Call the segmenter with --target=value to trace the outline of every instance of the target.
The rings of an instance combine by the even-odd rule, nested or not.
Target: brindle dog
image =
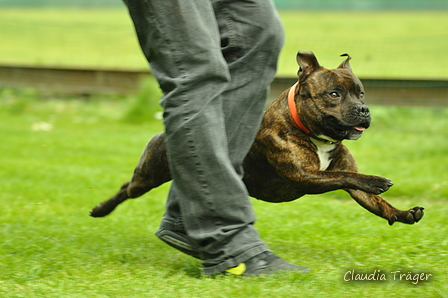
[[[416,223],[424,216],[423,207],[417,207],[407,210],[396,209],[379,195],[394,185],[389,179],[359,173],[356,163],[346,146],[342,144],[343,139],[357,140],[370,125],[371,119],[369,109],[364,103],[364,89],[362,83],[353,73],[349,64],[350,56],[346,54],[342,55],[348,57],[335,69],[327,69],[320,66],[313,52],[298,52],[297,61],[300,67],[298,83],[280,95],[267,110],[264,116],[254,143],[243,164],[245,172],[244,181],[251,196],[267,202],[285,202],[294,200],[306,194],[318,194],[340,189],[347,191],[355,201],[371,212],[387,220],[390,225],[397,221],[408,224]],[[115,195],[93,208],[90,214],[94,217],[102,217],[113,211],[116,206],[129,198],[135,198],[162,184],[171,180],[167,161],[164,132],[154,136],[148,143],[135,170],[131,181],[125,183]]]

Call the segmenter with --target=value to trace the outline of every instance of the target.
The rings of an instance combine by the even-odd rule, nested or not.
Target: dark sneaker
[[[180,251],[184,253],[194,257],[198,259],[201,259],[199,251],[197,247],[194,243],[190,241],[186,235],[181,232],[163,229],[156,231],[156,236],[166,243]]]
[[[243,263],[241,263],[236,267],[226,270],[225,273],[227,273],[239,276],[246,276],[267,275],[276,273],[281,271],[285,271],[305,273],[310,271],[310,269],[306,267],[298,266],[290,263],[282,259],[270,252],[264,252],[254,257]]]

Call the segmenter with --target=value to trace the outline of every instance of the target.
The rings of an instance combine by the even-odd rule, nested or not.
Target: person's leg
[[[258,130],[268,93],[268,89],[275,75],[278,57],[284,40],[283,29],[280,19],[271,0],[236,1],[232,0],[212,0],[217,18],[221,39],[221,49],[224,57],[229,66],[230,81],[221,97],[222,98],[229,158],[236,173],[241,179],[244,175],[242,163],[252,144]],[[222,264],[213,264],[216,260],[202,262],[205,266],[204,273],[211,273],[215,271],[222,271]],[[242,252],[236,248],[242,244],[235,239],[228,244],[229,251]],[[239,263],[248,256],[243,254],[227,262]]]
[[[268,90],[276,72],[278,56],[283,45],[284,37],[283,27],[272,0],[246,0],[242,1],[226,0],[213,0],[215,12],[218,17],[218,24],[220,29],[222,52],[228,64],[231,78],[229,85],[222,95],[225,116],[226,130],[230,157],[237,171],[242,174],[241,165],[255,138],[268,95]]]
[[[224,57],[221,51],[221,45],[225,46],[225,31],[222,22],[218,25],[214,8],[208,0],[185,1],[137,1],[129,0],[128,5],[144,52],[147,57],[164,93],[161,103],[164,108],[164,119],[170,168],[174,179],[167,204],[168,208],[161,226],[173,224],[181,229],[182,225],[188,238],[199,248],[207,274],[221,272],[268,250],[253,226],[255,218],[245,186],[241,179],[242,173],[240,164],[252,142],[259,122],[261,108],[264,104],[265,91],[275,71],[272,60],[264,70],[256,69],[262,73],[252,73],[250,80],[234,84],[230,83],[239,63],[247,68],[253,67],[243,57],[249,46],[231,55],[224,49]],[[251,14],[252,18],[234,15],[235,20],[229,19],[227,25],[233,26],[240,22],[235,30],[244,25],[258,27],[250,32],[267,30],[269,37],[265,36],[262,43],[266,48],[255,49],[277,56],[279,46],[273,30],[269,30],[271,16],[261,23],[254,20],[258,17],[267,17],[266,6],[259,11],[259,2],[250,3],[246,0],[243,5],[247,14],[252,9],[265,15]],[[224,100],[233,94],[247,98],[255,96],[253,101],[246,100],[238,103],[238,98],[232,97],[235,102]],[[226,122],[235,121],[234,117],[243,117],[247,117],[247,122],[227,126]],[[262,90],[255,90],[254,80],[261,80]],[[239,146],[239,142],[244,143],[242,150],[234,150],[232,146]],[[269,49],[269,38],[276,50]],[[235,115],[238,106],[244,112]],[[252,87],[245,91],[241,91],[248,84]],[[268,63],[263,58],[259,63]],[[226,6],[214,6],[219,9]],[[229,113],[225,109],[234,110]]]
[[[221,96],[225,115],[226,132],[230,159],[237,173],[242,177],[243,173],[241,165],[255,137],[267,97],[269,86],[275,74],[278,56],[283,43],[283,28],[279,17],[271,1],[255,1],[213,0],[213,6],[218,24],[223,56],[229,66],[230,81],[226,89]],[[173,215],[164,217],[166,225],[162,225],[163,229],[181,230],[180,212],[176,200],[168,200],[167,213]],[[170,197],[174,198],[175,187],[172,187]]]

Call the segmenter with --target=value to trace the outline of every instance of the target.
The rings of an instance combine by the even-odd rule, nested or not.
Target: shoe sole
[[[178,233],[168,230],[159,230],[156,232],[156,236],[163,241],[174,248],[182,252],[198,259],[201,259],[199,251],[195,248],[196,246],[192,243],[185,237]]]

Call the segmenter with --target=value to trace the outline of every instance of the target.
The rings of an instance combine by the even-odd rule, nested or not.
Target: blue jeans
[[[160,227],[181,232],[200,248],[205,274],[212,274],[234,267],[256,255],[269,250],[254,227],[255,215],[245,186],[242,181],[243,173],[242,163],[255,138],[266,101],[269,86],[275,74],[278,56],[284,40],[282,24],[271,0],[126,0],[131,17],[134,23],[141,47],[164,94],[160,101],[164,109],[164,120],[168,158],[173,179],[167,201],[165,214]]]

